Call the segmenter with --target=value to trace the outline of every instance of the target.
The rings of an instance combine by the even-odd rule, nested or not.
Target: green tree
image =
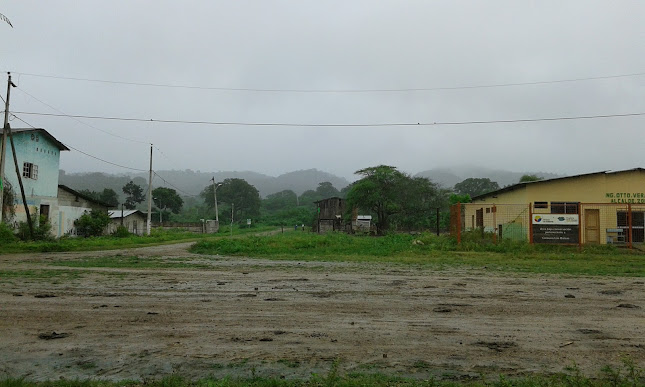
[[[532,175],[526,174],[520,178],[519,183],[528,182],[538,181],[543,180],[543,177],[540,177],[536,175]]]
[[[86,212],[74,222],[78,235],[85,237],[98,236],[102,235],[106,227],[111,221],[107,213],[99,210],[93,210],[89,213]]]
[[[265,210],[270,211],[276,211],[296,207],[297,205],[297,195],[291,190],[284,190],[282,191],[268,195],[262,202],[262,206]]]
[[[137,204],[143,202],[144,198],[143,189],[132,181],[129,181],[122,189],[127,196],[124,204],[126,208],[131,210],[135,209]]]
[[[331,182],[321,182],[316,189],[316,193],[320,199],[325,199],[333,197],[338,197],[341,195],[340,194],[339,190],[334,187]]]
[[[95,200],[99,200],[99,195],[96,191],[92,191],[88,189],[83,189],[78,192],[80,193]]]
[[[307,206],[314,207],[314,202],[315,202],[322,199],[318,193],[314,190],[308,190],[304,192],[299,196],[299,204],[302,206]]]
[[[372,211],[376,215],[377,219],[375,223],[377,228],[377,232],[380,236],[389,229],[390,217],[402,211],[401,194],[400,189],[404,181],[410,178],[392,166],[380,165],[381,166],[366,168],[354,173],[364,176],[352,185],[352,187],[347,194],[348,209],[356,207]]]
[[[167,217],[167,211],[163,210],[169,210],[173,213],[177,214],[180,212],[183,205],[183,200],[177,193],[175,189],[168,188],[164,187],[157,187],[152,192],[154,205],[162,212],[162,220]]]
[[[110,207],[118,207],[119,201],[118,195],[117,194],[113,189],[109,188],[104,188],[104,190],[97,196],[99,196],[99,200],[105,203],[110,205]]]
[[[459,203],[469,203],[472,201],[470,195],[466,194],[451,194],[449,197],[449,204],[452,205]]]
[[[443,209],[448,208],[447,197],[444,192],[428,179],[421,177],[411,177],[405,174],[405,178],[400,181],[398,189],[400,193],[398,199],[400,203],[401,211],[393,217],[397,224],[407,229],[423,229],[436,227],[436,208]]]
[[[233,205],[234,211],[234,218],[238,221],[249,218],[256,218],[260,215],[261,199],[258,190],[243,179],[235,178],[230,179],[225,179],[217,189],[218,206],[224,203],[230,212],[231,205]],[[208,207],[213,208],[214,206],[213,186],[209,185],[199,194],[204,200]],[[220,212],[223,209],[219,208]]]
[[[492,181],[488,178],[468,178],[454,186],[455,192],[462,195],[467,194],[471,197],[482,195],[500,189],[498,183]]]

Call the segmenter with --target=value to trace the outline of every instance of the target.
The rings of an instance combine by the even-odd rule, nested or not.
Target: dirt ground
[[[139,379],[155,378],[175,372],[194,379],[211,375],[308,377],[311,373],[326,374],[336,358],[341,372],[381,372],[415,377],[466,378],[485,375],[559,372],[575,363],[587,375],[596,375],[605,364],[619,365],[625,355],[645,368],[645,286],[643,278],[585,277],[512,274],[470,269],[435,271],[419,266],[387,264],[356,264],[262,260],[188,254],[188,244],[100,252],[0,255],[0,378],[11,376],[39,380],[64,378]],[[127,268],[76,268],[51,265],[61,261],[132,255],[162,262],[182,262],[194,267],[137,269]],[[52,275],[51,270],[61,270],[60,275]]]

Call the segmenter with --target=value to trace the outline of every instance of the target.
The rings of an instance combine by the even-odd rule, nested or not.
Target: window
[[[551,214],[578,214],[578,202],[551,202]]]
[[[637,243],[641,243],[645,241],[645,213],[641,211],[632,211],[632,242]],[[617,211],[617,227],[624,229],[619,234],[625,236],[629,234],[629,216],[627,211]]]
[[[38,166],[31,163],[27,162],[23,163],[23,172],[22,176],[28,178],[30,178],[36,180],[38,177]]]
[[[534,202],[534,208],[548,208],[548,202],[536,202],[538,201]]]

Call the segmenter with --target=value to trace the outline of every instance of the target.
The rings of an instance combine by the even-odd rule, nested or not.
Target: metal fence
[[[450,213],[450,231],[459,243],[465,238],[490,240],[496,242],[507,239],[532,243],[567,244],[581,245],[586,244],[617,244],[631,247],[636,244],[645,242],[645,204],[619,203],[609,203],[538,202],[529,204],[497,204],[469,203],[452,205]]]

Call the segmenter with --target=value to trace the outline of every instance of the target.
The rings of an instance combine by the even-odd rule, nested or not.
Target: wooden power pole
[[[6,146],[8,138],[8,132],[7,128],[9,119],[9,111],[10,91],[13,84],[11,80],[11,75],[12,74],[8,73],[8,78],[6,98],[5,103],[4,120],[2,138],[0,145],[0,224],[3,221],[2,216],[4,212],[4,187],[5,165]]]
[[[153,144],[150,144],[150,162],[149,173],[148,196],[147,200],[148,200],[147,223],[147,235],[151,235],[151,220],[152,198],[152,160]]]

